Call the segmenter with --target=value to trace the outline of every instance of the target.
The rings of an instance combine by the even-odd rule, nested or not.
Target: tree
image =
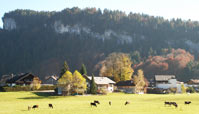
[[[82,66],[80,70],[80,73],[83,75],[87,75],[87,71],[85,65],[83,63]]]
[[[68,65],[66,61],[64,61],[64,64],[62,70],[61,68],[60,78],[65,72],[70,70]]]
[[[76,69],[75,72],[73,74],[73,82],[72,80],[73,85],[72,88],[73,92],[79,94],[77,93],[82,93],[83,94],[87,87],[86,80]]]
[[[41,81],[38,77],[34,77],[33,80],[32,84],[30,86],[32,90],[38,90],[41,86]]]
[[[71,91],[72,84],[73,78],[72,73],[70,71],[66,71],[61,77],[62,78],[59,78],[58,82],[58,86],[62,88],[63,89],[62,92],[63,95],[70,95]]]
[[[137,93],[145,91],[144,90],[144,88],[146,84],[143,72],[140,68],[137,73],[138,74],[133,76],[133,80],[135,85],[135,92]]]
[[[132,63],[132,62],[128,54],[120,53],[112,53],[107,57],[106,56],[105,60],[100,62],[99,64],[101,65],[100,72],[100,76],[106,76],[114,78],[115,81],[117,82],[121,80],[123,80],[123,81],[131,79],[131,77],[134,71],[131,67]]]
[[[92,79],[90,83],[90,93],[92,94],[96,94],[97,92],[97,86],[94,80],[94,75],[92,73]]]
[[[184,85],[185,84],[181,84],[181,93],[186,93],[186,89]]]

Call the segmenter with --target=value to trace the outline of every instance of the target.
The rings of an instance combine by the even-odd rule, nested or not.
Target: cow
[[[188,104],[188,105],[192,102],[190,101],[185,101],[184,104]]]
[[[94,100],[94,103],[99,104],[101,103],[97,100]]]
[[[171,106],[171,102],[169,102],[165,101],[164,103],[165,107],[167,105]]]
[[[130,103],[131,102],[127,101],[126,100],[125,105],[130,104]]]
[[[111,105],[111,101],[109,101],[109,105]]]
[[[53,110],[53,105],[52,104],[48,104],[49,108],[52,108]]]
[[[175,106],[176,109],[178,107],[177,103],[174,103],[173,106]]]
[[[90,103],[91,107],[93,106],[97,107],[96,103],[91,103],[93,102]]]
[[[178,106],[176,102],[171,102],[169,103],[177,108]]]
[[[28,110],[31,110],[31,106],[28,106]]]
[[[39,108],[39,105],[33,105],[32,109],[33,107],[33,109],[38,108]]]

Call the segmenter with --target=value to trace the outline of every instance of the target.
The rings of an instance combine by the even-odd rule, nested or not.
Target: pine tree
[[[60,78],[65,72],[70,70],[68,65],[66,61],[64,61],[64,64],[62,70],[61,68]]]
[[[83,63],[82,66],[80,70],[80,73],[83,75],[87,75],[87,71],[85,65]]]
[[[94,75],[92,73],[92,79],[90,83],[90,93],[92,94],[96,94],[97,92],[97,86],[94,80]]]

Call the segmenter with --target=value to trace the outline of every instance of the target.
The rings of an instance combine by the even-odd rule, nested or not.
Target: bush
[[[10,87],[6,86],[1,88],[4,88],[2,89],[4,92],[8,92],[19,91],[31,91],[31,87],[29,86],[18,86]]]
[[[56,86],[54,85],[43,85],[37,90],[55,90],[56,88]]]
[[[108,90],[106,89],[102,89],[102,88],[98,90],[97,93],[105,95],[108,94]]]
[[[194,88],[192,87],[188,87],[186,90],[186,92],[193,93],[195,93],[196,92]]]

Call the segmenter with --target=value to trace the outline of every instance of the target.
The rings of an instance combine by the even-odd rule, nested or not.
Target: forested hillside
[[[184,21],[180,19],[167,20],[161,17],[150,16],[143,14],[137,14],[133,13],[125,14],[124,12],[107,10],[101,11],[100,9],[90,8],[83,9],[75,8],[70,9],[68,8],[58,12],[40,12],[29,10],[17,10],[6,13],[3,18],[4,27],[0,31],[0,75],[12,73],[31,72],[38,75],[42,78],[47,75],[58,74],[65,60],[67,61],[72,72],[76,69],[80,69],[83,62],[86,65],[88,74],[95,73],[97,76],[100,70],[95,66],[101,61],[105,59],[110,53],[117,52],[129,53],[134,65],[140,68],[144,68],[143,66],[146,62],[150,63],[148,57],[159,55],[163,56],[163,50],[172,48],[176,49],[180,48],[189,52],[194,56],[196,61],[199,49],[199,22],[189,21]],[[185,65],[185,68],[189,62],[190,68],[197,68],[188,61]],[[194,58],[189,60],[194,62]],[[188,68],[190,74],[191,69]],[[159,72],[162,73],[169,73],[167,72]],[[148,70],[145,75],[147,76]],[[151,76],[147,77],[151,79]]]

